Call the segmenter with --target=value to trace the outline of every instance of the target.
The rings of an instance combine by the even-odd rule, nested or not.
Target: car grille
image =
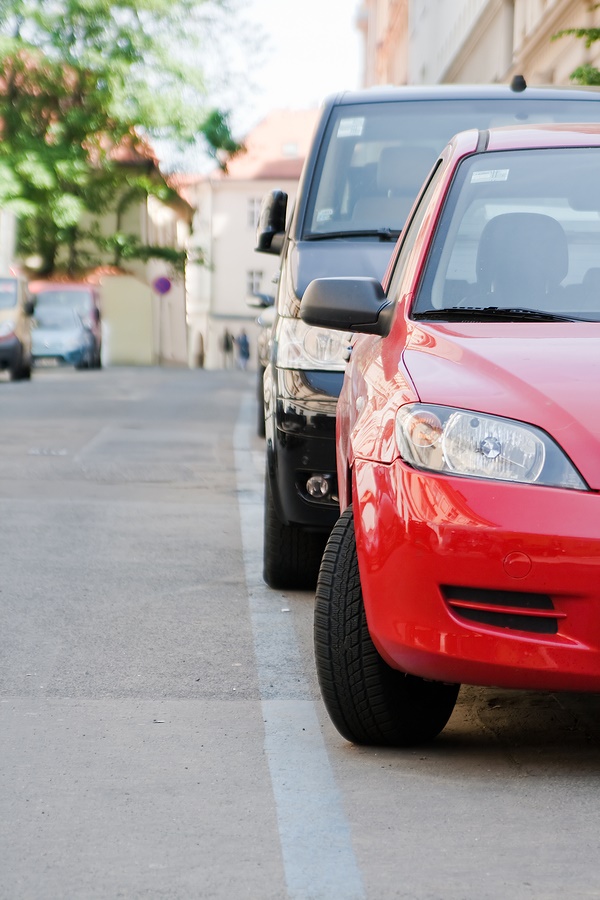
[[[520,592],[486,590],[443,585],[442,590],[445,601],[456,616],[466,620],[500,628],[532,633],[553,634],[558,633],[558,621],[566,616],[556,610],[549,595]]]

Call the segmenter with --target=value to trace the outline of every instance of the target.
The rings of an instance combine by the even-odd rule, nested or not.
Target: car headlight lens
[[[307,325],[301,319],[281,317],[278,321],[276,338],[277,344],[277,364],[279,368],[302,369],[323,369],[331,371],[344,371],[349,354],[350,334],[330,329],[322,329]]]
[[[411,404],[401,408],[397,413],[395,427],[397,445],[402,458],[414,467],[463,476],[585,490],[586,484],[560,447],[546,434],[534,426],[512,420],[466,410],[420,404]]]
[[[14,334],[15,330],[15,324],[12,320],[7,320],[0,323],[0,337],[6,337]]]

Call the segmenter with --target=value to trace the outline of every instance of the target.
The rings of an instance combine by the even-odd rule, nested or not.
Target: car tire
[[[314,590],[317,580],[321,560],[326,540],[326,535],[306,531],[298,525],[282,523],[277,514],[273,500],[268,467],[265,478],[264,530],[263,563],[263,579],[269,587],[279,589]]]
[[[22,347],[19,359],[9,370],[9,377],[10,381],[30,380],[32,372],[32,364],[31,357],[25,360]]]
[[[352,506],[341,515],[331,533],[323,555],[317,586],[314,616],[314,646],[318,678],[323,699],[330,718],[342,736],[351,742],[364,745],[407,746],[429,742],[441,732],[450,717],[456,702],[460,686],[427,680],[393,669],[379,655],[369,634],[363,601],[358,565]]]

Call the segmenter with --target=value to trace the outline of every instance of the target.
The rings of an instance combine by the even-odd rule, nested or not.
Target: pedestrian
[[[238,355],[238,365],[243,371],[247,368],[250,352],[249,340],[244,329],[242,329],[236,340]]]
[[[221,343],[223,354],[225,368],[233,368],[233,361],[234,339],[232,335],[227,328],[226,328],[223,334]]]

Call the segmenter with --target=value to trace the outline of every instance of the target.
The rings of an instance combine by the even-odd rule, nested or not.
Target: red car
[[[305,291],[300,314],[307,324],[351,331],[351,351],[337,412],[337,459],[341,514],[328,542],[320,569],[315,608],[315,650],[320,686],[328,712],[341,734],[351,742],[401,746],[431,740],[443,729],[452,712],[461,683],[541,690],[600,691],[600,125],[509,126],[458,134],[443,151],[418,197],[382,284],[370,278],[315,279]]]

